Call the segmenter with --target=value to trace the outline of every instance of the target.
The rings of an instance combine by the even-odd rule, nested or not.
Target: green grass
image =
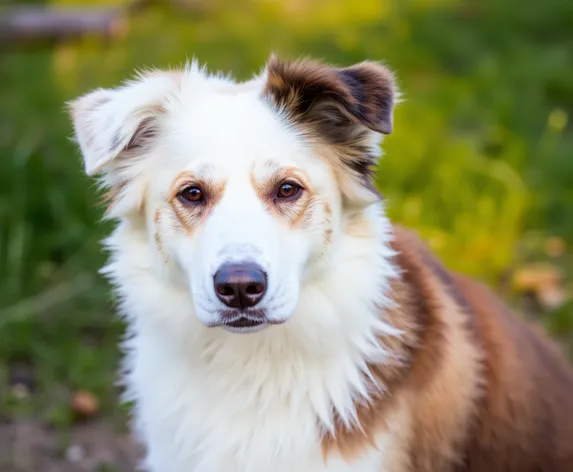
[[[440,0],[292,2],[290,8],[281,8],[278,2],[221,1],[201,13],[187,15],[153,8],[132,21],[127,37],[109,42],[90,37],[75,43],[4,51],[0,57],[0,377],[0,410],[15,415],[36,415],[62,426],[73,420],[67,404],[70,391],[82,388],[96,393],[106,411],[119,412],[115,402],[116,343],[123,327],[113,316],[113,299],[97,272],[104,260],[98,242],[111,228],[99,221],[101,214],[94,185],[83,175],[78,152],[70,141],[71,127],[64,111],[65,101],[94,87],[111,86],[131,75],[134,68],[177,65],[194,55],[214,69],[233,70],[241,79],[262,66],[272,49],[291,57],[310,54],[344,65],[368,58],[385,60],[396,72],[406,100],[397,108],[395,132],[385,140],[385,155],[377,175],[377,184],[387,198],[393,219],[418,229],[449,267],[474,275],[499,288],[518,307],[525,301],[502,284],[510,271],[532,261],[546,260],[564,271],[566,288],[572,294],[573,262],[569,254],[551,258],[543,250],[547,237],[558,236],[573,246],[573,132],[568,118],[573,111],[573,4],[560,0],[548,0],[544,3],[489,0],[471,3]],[[533,308],[553,334],[573,346],[573,307],[570,302],[553,310]],[[11,394],[10,378],[16,365],[25,365],[33,395],[22,400]]]

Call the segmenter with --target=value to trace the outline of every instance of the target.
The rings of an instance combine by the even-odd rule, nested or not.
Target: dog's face
[[[297,306],[299,290],[305,278],[317,277],[338,237],[343,237],[344,217],[377,200],[370,181],[370,169],[378,152],[378,134],[391,132],[395,88],[392,76],[384,67],[367,62],[343,70],[308,61],[285,63],[272,57],[262,75],[242,84],[208,75],[194,65],[180,72],[152,72],[118,89],[94,91],[72,103],[73,120],[88,174],[101,173],[111,193],[110,215],[127,221],[145,231],[157,261],[157,270],[189,290],[198,318],[208,326],[221,326],[231,331],[248,332],[287,321]]]

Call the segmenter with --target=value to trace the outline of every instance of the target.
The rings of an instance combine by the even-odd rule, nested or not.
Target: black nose
[[[214,286],[217,297],[226,305],[233,308],[242,309],[253,307],[263,298],[267,288],[266,275],[258,265],[253,263],[244,263],[242,264],[225,264],[217,271],[214,277]]]

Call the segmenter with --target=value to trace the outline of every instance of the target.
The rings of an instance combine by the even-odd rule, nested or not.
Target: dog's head
[[[89,176],[99,172],[110,193],[109,216],[131,221],[145,233],[156,257],[158,274],[168,268],[169,276],[188,289],[198,318],[207,325],[245,332],[286,321],[295,312],[303,280],[318,277],[338,240],[345,237],[342,229],[345,216],[379,200],[371,181],[371,171],[379,152],[379,136],[392,132],[392,115],[396,94],[393,75],[382,65],[366,62],[342,69],[307,60],[286,63],[272,56],[263,73],[247,83],[236,83],[225,77],[209,75],[195,64],[181,71],[147,73],[119,88],[95,90],[70,104],[76,135]]]

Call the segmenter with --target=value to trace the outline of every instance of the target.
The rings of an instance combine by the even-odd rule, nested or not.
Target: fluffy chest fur
[[[299,306],[289,325],[277,326],[260,333],[242,336],[205,327],[193,316],[193,306],[186,290],[172,285],[153,271],[153,259],[144,237],[128,225],[120,226],[108,242],[114,256],[106,271],[118,287],[129,326],[129,335],[125,343],[128,398],[136,402],[136,428],[149,446],[148,466],[151,471],[220,471],[255,472],[262,471],[379,471],[384,461],[384,450],[392,445],[391,432],[380,433],[376,438],[377,445],[357,460],[349,462],[335,455],[324,457],[323,436],[336,429],[335,422],[343,422],[350,430],[358,426],[356,403],[369,402],[373,389],[384,390],[385,386],[372,377],[368,364],[391,364],[399,361],[379,343],[378,336],[397,337],[401,332],[385,321],[380,308],[390,301],[384,296],[396,271],[389,260],[393,252],[386,243],[389,228],[378,207],[371,210],[372,237],[347,237],[341,242],[337,257],[332,260],[328,276],[306,282],[301,292]]]

